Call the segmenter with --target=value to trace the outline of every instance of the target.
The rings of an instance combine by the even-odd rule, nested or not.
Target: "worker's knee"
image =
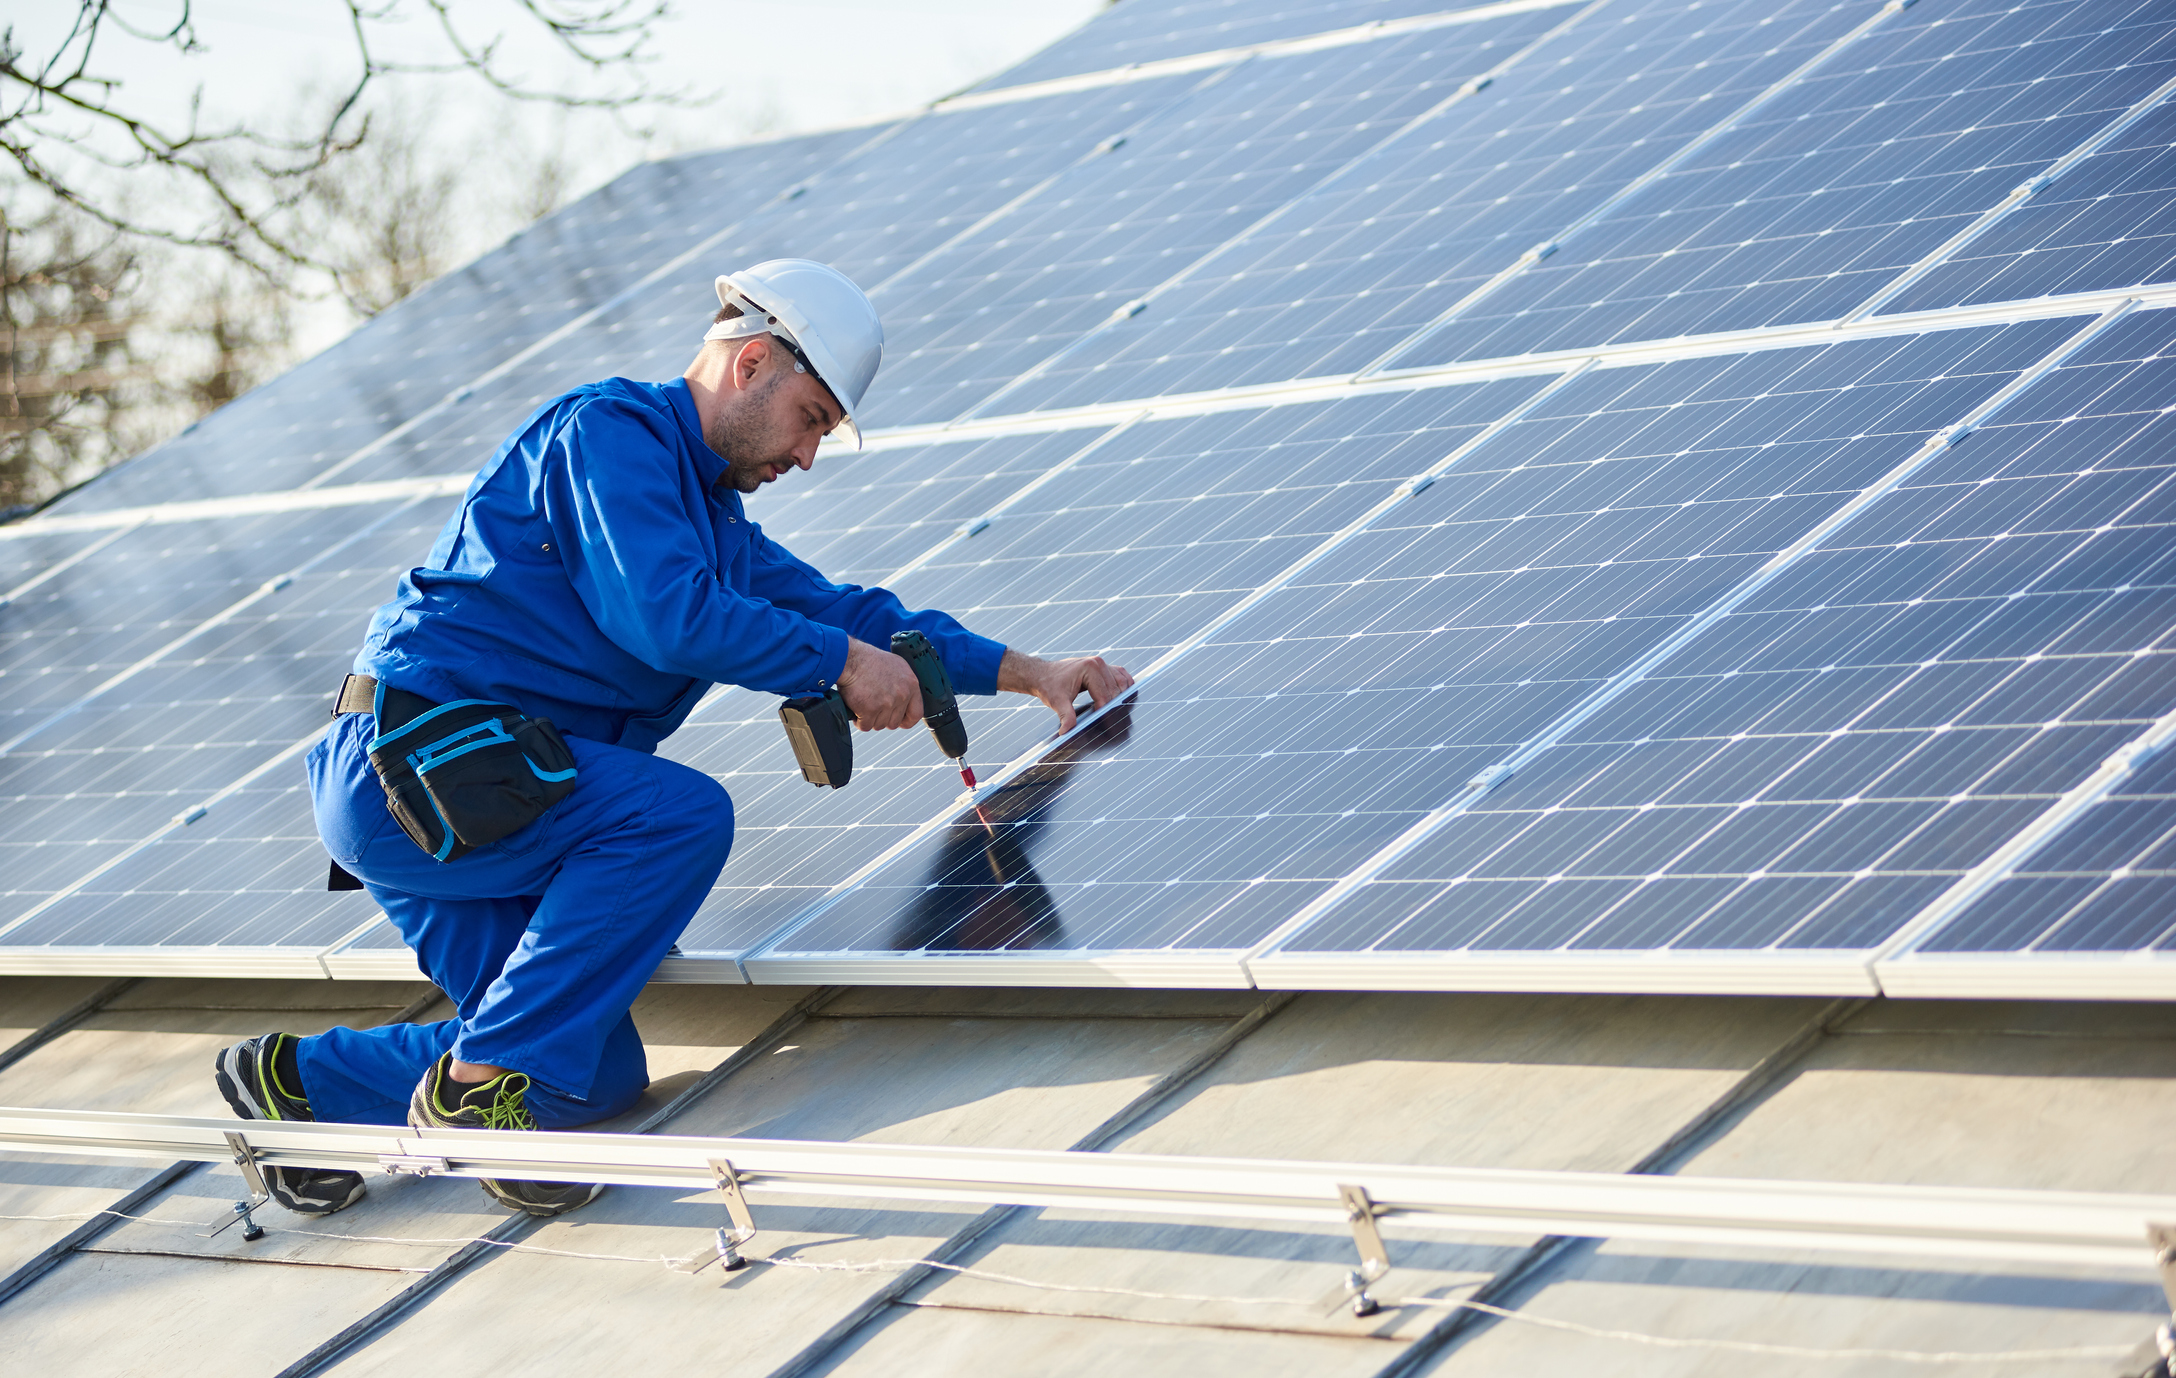
[[[731,799],[726,789],[707,773],[674,762],[661,760],[657,762],[662,793],[657,810],[657,820],[681,834],[693,845],[715,852],[718,863],[722,865],[732,841],[734,819]]]

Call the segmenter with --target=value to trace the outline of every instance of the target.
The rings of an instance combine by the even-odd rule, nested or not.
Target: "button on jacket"
[[[440,702],[468,698],[509,703],[591,740],[649,752],[678,726],[713,681],[789,696],[824,693],[844,669],[849,635],[883,647],[897,630],[920,629],[936,648],[958,693],[993,694],[1004,648],[938,611],[910,612],[888,591],[837,585],[763,535],[724,476],[729,466],[702,440],[699,414],[685,380],[656,384],[614,378],[572,390],[541,407],[479,473],[422,568],[409,570],[375,618],[353,670]]]

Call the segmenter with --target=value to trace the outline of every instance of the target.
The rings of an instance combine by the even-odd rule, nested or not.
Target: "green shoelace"
[[[516,1085],[516,1077],[511,1075],[502,1079],[494,1100],[483,1112],[484,1116],[482,1127],[492,1129],[532,1130],[536,1128],[535,1122],[525,1109],[524,1096],[526,1078],[521,1079],[522,1085]]]
[[[497,1079],[495,1096],[490,1104],[481,1108],[483,1119],[480,1128],[507,1130],[535,1130],[537,1124],[526,1110],[524,1097],[528,1079],[520,1073],[510,1073]],[[457,1107],[444,1113],[459,1114],[461,1108]]]

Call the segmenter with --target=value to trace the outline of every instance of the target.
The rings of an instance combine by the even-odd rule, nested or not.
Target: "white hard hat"
[[[715,280],[720,304],[737,306],[744,314],[739,318],[716,323],[705,335],[705,340],[742,338],[767,333],[781,337],[796,355],[796,371],[811,371],[831,393],[844,413],[837,431],[858,450],[862,440],[853,416],[880,366],[884,337],[881,320],[867,297],[855,283],[830,265],[803,259],[773,259]]]

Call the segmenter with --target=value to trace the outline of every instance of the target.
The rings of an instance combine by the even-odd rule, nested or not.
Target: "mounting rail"
[[[2157,1263],[2148,1230],[2176,1222],[2176,1197],[1425,1167],[1394,1165],[568,1132],[459,1131],[312,1123],[270,1123],[104,1112],[0,1108],[0,1152],[234,1162],[243,1151],[258,1164],[636,1185],[753,1194],[1060,1207],[1135,1214],[1357,1225],[1354,1202],[1367,1202],[1362,1237],[1391,1224],[1493,1234],[1547,1234],[1920,1256],[2096,1265],[2151,1272]],[[1361,1237],[1362,1251],[1380,1256],[1380,1244]]]

